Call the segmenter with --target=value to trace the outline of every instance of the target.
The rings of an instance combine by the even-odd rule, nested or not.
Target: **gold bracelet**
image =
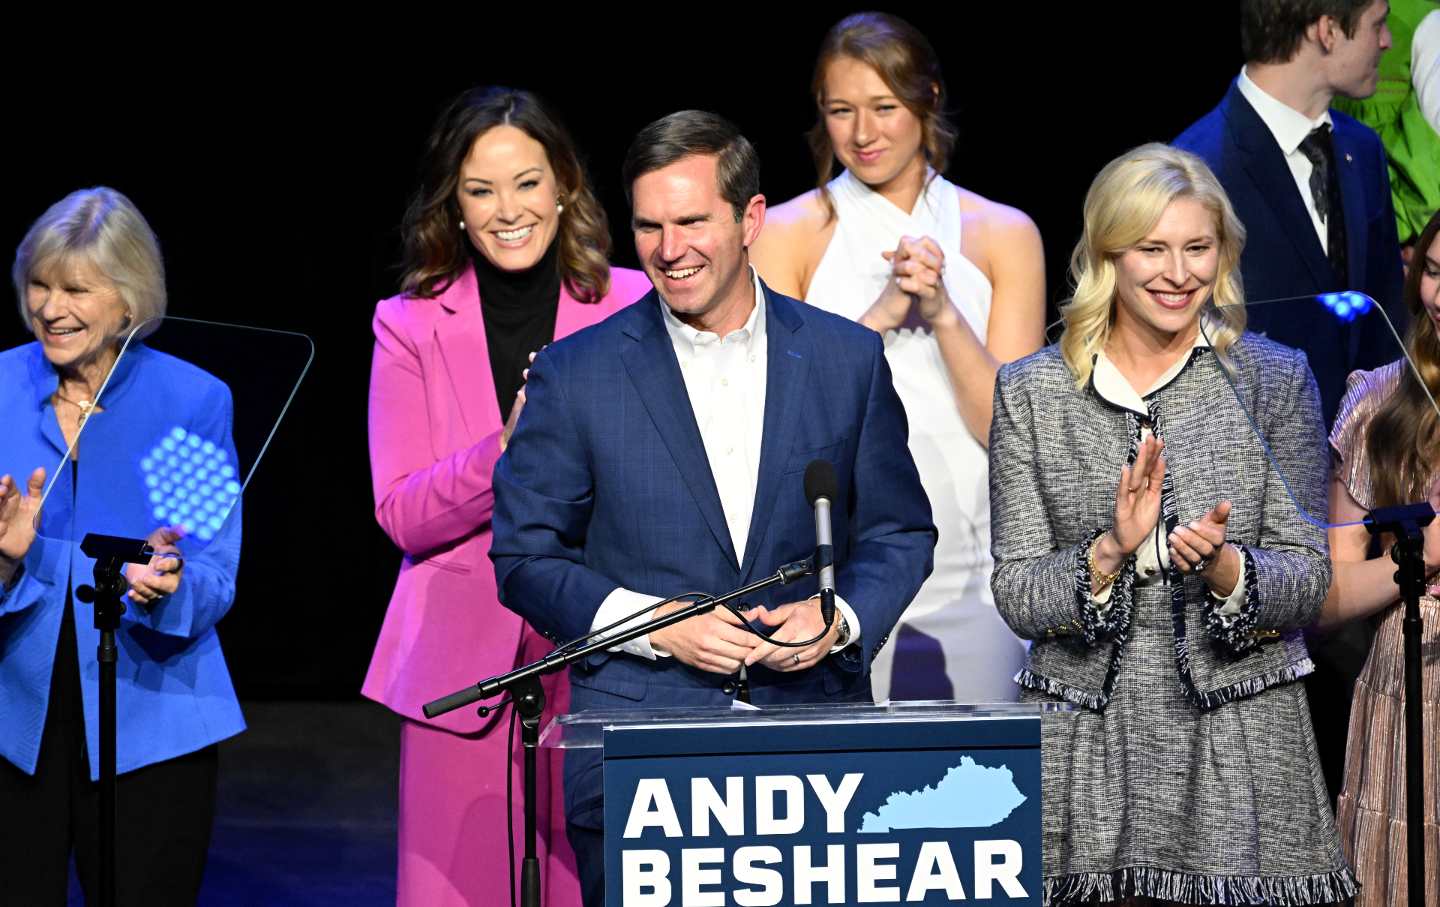
[[[1095,553],[1099,541],[1102,536],[1097,536],[1090,546],[1087,555],[1087,560],[1092,582],[1097,591],[1113,584],[1123,570],[1124,564],[1112,572],[1107,574],[1100,570],[1096,560]]]

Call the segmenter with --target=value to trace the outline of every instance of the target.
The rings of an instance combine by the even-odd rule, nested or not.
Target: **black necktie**
[[[1349,284],[1346,257],[1346,234],[1331,131],[1329,124],[1323,124],[1308,134],[1298,149],[1312,164],[1309,186],[1316,211],[1327,229],[1327,245],[1328,257],[1340,285],[1337,289],[1347,289]]]

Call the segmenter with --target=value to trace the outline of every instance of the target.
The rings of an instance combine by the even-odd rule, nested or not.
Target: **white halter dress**
[[[1027,650],[1000,619],[992,598],[987,451],[968,431],[957,409],[952,384],[933,332],[907,327],[884,335],[885,354],[909,421],[909,446],[930,501],[939,535],[933,572],[909,607],[872,667],[875,699],[952,699],[971,702],[1015,700],[1019,691],[1012,679],[1023,665]],[[828,184],[839,221],[809,287],[806,302],[857,321],[883,291],[892,270],[880,252],[895,249],[901,236],[930,236],[945,253],[945,284],[950,297],[979,339],[986,337],[993,288],[981,270],[961,254],[961,210],[956,186],[936,174],[908,215],[846,171]]]

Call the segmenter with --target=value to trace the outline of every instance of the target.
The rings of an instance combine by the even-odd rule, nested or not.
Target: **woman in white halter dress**
[[[1026,215],[964,190],[940,176],[954,135],[943,116],[944,88],[930,44],[905,22],[884,14],[862,12],[835,25],[823,43],[814,78],[821,119],[810,135],[823,181],[828,178],[833,154],[846,169],[821,187],[773,209],[751,253],[758,271],[772,288],[865,324],[884,334],[886,356],[909,419],[910,446],[940,530],[933,571],[871,668],[876,699],[1014,700],[1019,692],[1012,679],[1025,660],[1025,647],[1002,622],[992,600],[987,447],[995,374],[1000,364],[1034,352],[1043,341],[1044,297],[1043,254],[1038,232]]]

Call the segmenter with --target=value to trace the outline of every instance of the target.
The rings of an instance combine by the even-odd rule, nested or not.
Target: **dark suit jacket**
[[[1330,110],[1346,231],[1349,286],[1344,286],[1328,260],[1282,152],[1260,116],[1233,84],[1220,104],[1179,136],[1173,144],[1205,159],[1223,185],[1248,234],[1241,264],[1246,299],[1253,302],[1352,289],[1368,294],[1383,306],[1403,335],[1406,319],[1401,301],[1402,272],[1385,155],[1376,133],[1339,111]],[[1378,314],[1373,313],[1345,326],[1320,304],[1292,304],[1250,307],[1250,329],[1306,352],[1318,383],[1326,425],[1332,423],[1350,370],[1374,367],[1395,359],[1399,348]]]
[[[853,608],[861,624],[861,641],[804,672],[749,671],[755,704],[853,699],[869,701],[868,665],[931,569],[936,530],[907,443],[907,425],[877,333],[765,289],[768,366],[763,438],[754,510],[743,563],[738,560],[656,292],[603,322],[545,348],[529,371],[526,406],[510,445],[495,469],[494,559],[501,601],[555,641],[588,633],[599,605],[617,586],[657,596],[696,590],[719,594],[749,583],[814,550],[814,514],[803,492],[803,470],[817,457],[833,463],[839,482],[833,514],[837,593]],[[572,707],[577,710],[729,704],[732,677],[692,669],[677,660],[605,653],[572,671]],[[592,751],[571,751],[566,758],[567,815],[576,825],[601,825],[599,763]],[[817,587],[812,579],[757,594],[752,604],[776,605],[810,596]]]

